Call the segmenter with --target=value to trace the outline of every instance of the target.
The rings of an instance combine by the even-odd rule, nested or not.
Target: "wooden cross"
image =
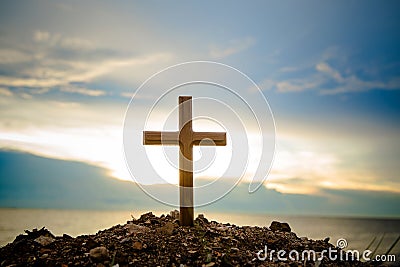
[[[192,128],[192,96],[179,96],[179,127],[180,131],[172,132],[148,131],[143,131],[143,145],[179,145],[180,149],[179,160],[179,175],[180,197],[180,224],[184,226],[192,226],[194,218],[193,199],[193,146],[198,145],[213,146],[211,145],[226,146],[226,132],[194,132]]]

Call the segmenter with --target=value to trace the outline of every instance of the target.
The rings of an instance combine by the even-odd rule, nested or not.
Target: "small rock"
[[[40,251],[41,254],[47,254],[52,252],[52,250],[48,248],[41,248]]]
[[[100,246],[99,245],[99,244],[91,238],[86,241],[88,242],[85,242],[85,246],[89,249],[95,248]]]
[[[173,223],[169,222],[167,222],[164,226],[160,227],[159,230],[162,234],[171,235],[172,235],[175,227]]]
[[[238,253],[240,250],[239,249],[234,247],[235,248],[232,248],[230,249],[232,253]]]
[[[170,212],[170,216],[174,219],[179,219],[179,211],[177,210],[172,211]]]
[[[128,237],[123,239],[119,242],[122,244],[127,243],[131,241],[131,239],[132,238]]]
[[[325,243],[328,243],[330,241],[330,237],[326,237],[324,240]]]
[[[129,233],[132,234],[145,233],[150,231],[150,228],[146,227],[147,226],[142,226],[134,224],[127,224],[126,227],[127,228]]]
[[[278,239],[274,237],[269,237],[271,238],[267,238],[267,244],[272,245],[276,243],[278,241],[280,241]]]
[[[48,254],[44,254],[39,258],[44,259],[45,259],[49,257],[49,255]]]
[[[302,242],[304,242],[308,241],[308,238],[306,237],[302,237],[300,238]]]
[[[34,240],[34,241],[42,246],[46,246],[54,242],[55,240],[55,239],[49,236],[39,236],[39,237]]]
[[[211,263],[212,258],[212,254],[210,253],[208,253],[205,261],[207,263]]]
[[[95,262],[101,262],[105,260],[109,257],[108,252],[108,250],[104,247],[97,247],[92,249],[91,249],[89,253],[91,259]]]
[[[137,250],[142,250],[143,248],[143,246],[141,242],[137,241],[135,241],[133,245],[133,248]]]
[[[65,239],[73,239],[73,237],[71,237],[71,236],[67,234],[63,234],[62,238],[63,237]]]
[[[290,232],[291,232],[291,229],[288,223],[282,223],[275,221],[273,221],[270,226],[270,229],[273,231]]]
[[[149,213],[142,214],[139,219],[139,221],[146,221],[156,216],[151,212],[147,212]]]
[[[191,258],[197,258],[199,254],[199,252],[195,250],[189,250],[188,252]]]
[[[222,257],[222,265],[227,266],[233,266],[233,264],[232,264],[230,259],[228,255],[227,254],[223,254]]]
[[[229,228],[229,227],[222,225],[223,226],[219,226],[215,228],[217,230],[223,232],[227,231]]]

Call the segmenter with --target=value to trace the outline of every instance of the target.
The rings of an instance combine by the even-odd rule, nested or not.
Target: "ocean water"
[[[314,239],[323,239],[330,236],[330,242],[335,244],[338,239],[342,238],[346,239],[348,245],[347,249],[355,249],[363,251],[374,238],[377,238],[369,250],[374,250],[380,239],[383,239],[376,253],[384,254],[400,234],[400,219],[347,218],[302,216],[295,216],[231,213],[211,213],[204,212],[205,217],[211,220],[239,225],[262,226],[269,226],[271,221],[275,220],[283,222],[288,222],[294,232],[301,237],[305,236]],[[18,209],[0,209],[0,246],[4,246],[8,243],[13,241],[17,235],[22,233],[26,229],[40,228],[44,226],[57,236],[66,233],[72,236],[76,236],[84,234],[93,234],[100,230],[108,228],[117,224],[124,224],[133,217],[137,218],[147,211],[99,211],[63,210]],[[400,241],[394,248],[391,253],[397,255],[397,261],[400,261]],[[157,215],[170,213],[167,210],[152,212]]]

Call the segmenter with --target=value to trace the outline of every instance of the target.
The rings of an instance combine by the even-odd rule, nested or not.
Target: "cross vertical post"
[[[143,145],[179,145],[179,184],[180,188],[179,192],[180,198],[180,224],[183,226],[193,226],[194,220],[193,182],[193,145],[215,146],[226,146],[226,132],[194,132],[192,126],[192,96],[179,96],[179,132],[143,131]]]
[[[180,221],[181,225],[192,225],[194,220],[193,195],[193,146],[192,141],[193,137],[192,120],[192,97],[179,96],[179,127],[180,131],[179,136],[179,145],[180,149],[179,164],[179,174],[180,196]]]

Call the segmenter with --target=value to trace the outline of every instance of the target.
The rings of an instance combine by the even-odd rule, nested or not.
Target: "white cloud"
[[[325,62],[321,62],[316,65],[316,69],[321,72],[328,75],[328,77],[335,80],[337,84],[333,87],[328,89],[321,89],[319,90],[321,94],[335,94],[353,92],[363,92],[373,90],[400,90],[400,78],[393,78],[388,81],[376,80],[365,80],[361,79],[354,74],[345,77]]]
[[[53,34],[49,32],[45,31],[39,31],[41,30],[34,32],[34,36],[33,38],[35,42],[44,44],[50,46],[56,47],[56,46],[69,49],[90,49],[95,47],[93,43],[90,41],[82,38],[72,37],[67,37],[57,33]]]
[[[52,78],[53,79],[48,79],[28,78],[23,78],[4,76],[0,76],[0,85],[8,87],[35,87],[33,88],[40,87],[49,87],[56,86],[62,84],[60,80]]]
[[[385,179],[378,173],[370,169],[361,167],[353,167],[358,164],[353,164],[349,165],[348,162],[354,162],[354,160],[339,149],[326,151],[320,149],[326,147],[323,140],[316,138],[300,138],[297,134],[296,137],[281,137],[277,144],[277,150],[272,168],[270,174],[264,184],[267,188],[274,189],[283,193],[308,194],[318,194],[321,189],[331,189],[362,190],[388,192],[400,192],[398,182],[392,181]],[[353,147],[361,145],[354,141],[348,141]],[[365,155],[359,154],[357,158],[362,161]]]
[[[0,51],[0,64],[8,64],[17,63],[26,62],[32,59],[32,56],[24,52],[13,49],[1,48]]]
[[[37,42],[48,42],[46,41],[50,40],[50,33],[46,31],[39,31],[41,30],[34,32],[34,40]]]
[[[60,34],[53,34],[46,31],[36,31],[33,37],[36,44],[30,47],[26,45],[24,52],[17,47],[13,47],[0,49],[0,63],[14,63],[25,62],[28,64],[13,65],[8,67],[10,74],[4,75],[0,75],[0,86],[5,87],[13,87],[24,88],[29,91],[24,94],[36,94],[55,87],[59,87],[64,92],[78,93],[93,96],[104,95],[105,91],[77,88],[72,84],[77,83],[86,84],[107,77],[111,77],[122,71],[130,70],[129,78],[134,80],[144,78],[139,75],[144,68],[171,60],[171,55],[166,53],[152,53],[133,56],[127,56],[120,52],[95,47],[90,41],[84,39],[78,38],[67,37]],[[131,75],[134,70],[135,75]]]
[[[0,98],[0,140],[0,148],[14,149],[52,158],[79,161],[102,167],[109,171],[110,175],[117,178],[130,180],[130,176],[125,166],[122,151],[122,124],[125,111],[125,105],[105,105],[94,102],[83,104],[75,102],[41,100],[37,98],[29,100],[15,97],[4,99]]]
[[[312,90],[321,93],[319,94],[329,95],[352,92],[364,92],[372,90],[400,90],[400,77],[394,77],[387,80],[372,80],[362,79],[356,75],[351,73],[345,75],[326,62],[323,61],[315,64],[316,73],[303,77],[305,78],[275,80],[267,79],[260,83],[260,88],[263,90],[269,90],[275,88],[277,92],[283,93],[308,91]]]
[[[277,82],[276,87],[278,92],[282,93],[291,92],[301,92],[307,90],[315,89],[320,83],[316,81],[300,80],[295,80],[293,81],[287,81]]]
[[[278,70],[281,72],[289,72],[287,73],[291,72],[294,72],[299,70],[299,69],[298,67],[286,66],[288,67],[283,67]]]
[[[7,96],[11,96],[14,94],[7,88],[1,88],[0,86],[0,96],[4,96],[9,97]]]
[[[60,90],[64,92],[75,93],[76,93],[89,96],[101,96],[106,94],[106,92],[102,90],[95,90],[82,87],[72,86],[65,86],[67,87],[62,87]]]
[[[222,58],[236,54],[245,50],[254,45],[255,41],[253,38],[249,37],[243,39],[231,41],[226,47],[216,46],[215,45],[211,46],[210,51],[210,56],[213,58]]]
[[[276,87],[276,82],[270,79],[267,79],[263,81],[259,84],[258,85],[261,90],[269,90],[273,88],[275,85]]]
[[[344,80],[344,79],[340,73],[336,70],[335,70],[330,66],[326,63],[325,62],[321,62],[316,65],[316,70],[327,74],[337,81],[338,82],[343,82]]]

